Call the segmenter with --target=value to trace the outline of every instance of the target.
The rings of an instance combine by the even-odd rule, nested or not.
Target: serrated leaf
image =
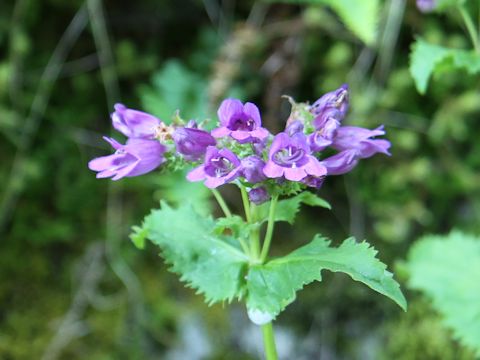
[[[247,299],[247,308],[277,315],[289,304],[295,300],[297,291],[301,289],[306,285],[316,280],[321,282],[321,271],[325,269],[330,271],[347,273],[354,280],[362,282],[374,290],[390,298],[405,310],[407,305],[404,297],[400,290],[398,283],[392,278],[392,274],[386,270],[386,266],[376,258],[376,251],[365,242],[358,243],[352,238],[347,239],[338,248],[330,247],[330,241],[317,235],[312,242],[296,250],[284,257],[278,258],[261,265],[252,266],[249,271],[247,279],[248,294]]]
[[[428,43],[419,37],[412,47],[410,58],[410,72],[415,82],[418,92],[422,94],[426,92],[427,87],[430,77],[434,74],[441,71],[451,71],[456,69],[465,70],[472,75],[480,72],[480,56],[473,51],[469,51],[457,49],[452,49]]]
[[[214,234],[215,222],[211,217],[200,216],[190,205],[183,205],[176,209],[169,207],[166,203],[162,203],[161,209],[152,211],[145,219],[143,227],[148,233],[148,238],[162,249],[162,255],[167,263],[171,265],[170,270],[180,275],[180,280],[185,282],[199,293],[203,293],[209,304],[221,301],[230,301],[234,298],[241,298],[243,294],[244,275],[246,270],[248,259],[240,250],[232,245],[235,241],[231,237]]]
[[[279,201],[276,208],[275,219],[276,222],[284,221],[293,224],[295,219],[296,215],[300,209],[301,203],[311,206],[323,207],[324,208],[331,209],[330,205],[327,201],[323,199],[311,192],[306,191],[299,194],[288,199],[282,200]],[[258,209],[259,219],[266,220],[268,217],[270,201],[259,206]]]
[[[419,290],[426,294],[433,302],[433,307],[442,315],[444,324],[453,330],[454,335],[462,344],[473,349],[480,357],[480,238],[471,236],[456,231],[447,236],[426,236],[416,242],[409,252],[407,263],[403,267],[409,272],[408,286],[413,289]]]

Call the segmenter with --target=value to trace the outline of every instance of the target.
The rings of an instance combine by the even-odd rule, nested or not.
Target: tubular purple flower
[[[373,130],[371,130],[359,127],[348,126],[338,127],[332,146],[332,147],[340,151],[355,149],[356,151],[356,158],[367,158],[372,156],[377,153],[383,153],[390,156],[389,149],[391,144],[388,140],[382,139],[372,139],[372,137],[384,135],[383,125]]]
[[[254,184],[262,181],[266,179],[265,175],[263,173],[263,169],[266,163],[258,156],[253,155],[245,158],[241,160],[241,169],[242,167],[241,173],[244,178],[250,183]]]
[[[331,118],[335,119],[340,122],[343,120],[348,110],[349,104],[349,91],[348,84],[344,84],[339,88],[331,92],[327,93],[314,102],[310,108],[310,111],[315,117],[313,124],[316,129],[321,128],[328,119]]]
[[[303,123],[299,120],[295,120],[288,124],[287,125],[285,132],[290,136],[294,135],[296,133],[302,133],[304,129],[304,127]]]
[[[208,146],[213,146],[216,144],[216,140],[207,132],[196,128],[186,127],[177,127],[174,131],[172,135],[173,140],[174,140],[177,152],[183,155],[188,160],[192,161],[197,160],[202,157],[205,153]]]
[[[310,150],[304,133],[296,133],[291,137],[286,133],[283,132],[276,135],[271,145],[269,152],[269,159],[263,170],[264,174],[270,178],[277,178],[284,177],[288,180],[293,181],[299,181],[303,179],[308,175],[319,177],[327,174],[327,170],[315,157],[310,154]]]
[[[113,127],[126,136],[130,138],[136,138],[153,139],[156,137],[158,128],[162,122],[157,118],[150,114],[136,110],[130,109],[122,104],[115,104],[114,107],[115,111],[111,115]]]
[[[353,149],[349,150],[345,150],[338,153],[321,161],[321,164],[325,166],[327,170],[328,175],[339,175],[344,174],[352,170],[358,163],[358,159],[356,150]]]
[[[270,200],[270,196],[265,187],[259,187],[257,188],[251,189],[248,193],[249,200],[254,203],[254,204],[259,205],[269,200]]]
[[[206,151],[204,163],[191,171],[187,175],[187,180],[192,182],[205,180],[205,185],[210,188],[215,188],[219,186],[232,181],[240,175],[241,167],[240,161],[234,153],[227,149],[220,149],[220,150],[213,146],[209,146]]]
[[[332,144],[332,141],[336,134],[336,132],[340,125],[339,121],[333,118],[329,118],[321,127],[318,127],[316,131],[308,136],[308,143],[310,147],[313,152],[318,152],[323,150]]]
[[[118,180],[124,177],[132,177],[142,175],[153,170],[162,164],[166,159],[162,156],[166,150],[165,146],[155,140],[151,140],[130,138],[124,146],[112,138],[104,137],[105,140],[110,143],[112,147],[116,150],[114,154],[97,158],[90,161],[88,167],[92,170],[98,172],[96,178],[106,178],[110,177],[114,180]]]
[[[265,139],[270,134],[267,130],[261,126],[261,121],[260,112],[255,104],[248,102],[244,104],[239,100],[235,99],[227,99],[223,101],[218,110],[218,115],[220,122],[220,127],[213,130],[211,134],[215,137],[221,137],[230,136],[241,143],[256,141]]]
[[[319,188],[323,185],[325,178],[325,176],[318,177],[309,175],[303,179],[302,182],[308,186],[314,188]]]
[[[437,0],[417,0],[416,3],[417,7],[421,12],[428,13],[434,11],[437,5]]]

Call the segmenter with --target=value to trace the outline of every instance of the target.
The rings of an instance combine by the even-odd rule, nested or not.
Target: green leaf
[[[414,80],[419,93],[425,94],[429,80],[432,74],[439,73],[443,71],[465,70],[472,75],[480,72],[480,56],[472,51],[446,48],[441,46],[430,44],[419,37],[412,47],[410,58],[410,72]]]
[[[352,238],[347,239],[337,248],[329,247],[330,241],[317,235],[312,242],[296,250],[284,257],[278,258],[261,265],[255,265],[251,267],[247,277],[247,307],[271,314],[277,315],[289,304],[295,300],[297,291],[301,289],[306,285],[316,280],[321,281],[321,271],[325,269],[335,272],[342,272],[347,274],[355,280],[365,284],[374,290],[388,297],[397,303],[402,309],[406,310],[407,304],[397,282],[392,278],[392,274],[386,270],[386,266],[375,257],[377,252],[365,242],[358,243]]]
[[[168,60],[160,70],[153,75],[152,82],[152,86],[144,86],[140,88],[140,95],[142,102],[143,108],[147,111],[159,117],[164,121],[168,123],[174,113],[178,109],[182,109],[182,117],[189,119],[202,119],[208,116],[207,103],[207,94],[205,90],[208,86],[207,81],[188,68],[182,63],[177,60]]]
[[[306,191],[288,199],[279,201],[276,208],[275,221],[284,221],[293,224],[295,219],[296,215],[300,209],[300,206],[302,203],[310,206],[316,206],[331,209],[331,207],[329,203],[323,199],[311,192]],[[265,221],[268,217],[270,203],[268,202],[259,206],[258,209],[259,218]]]
[[[145,219],[143,227],[148,234],[147,236],[152,242],[160,247],[166,262],[171,265],[170,270],[180,275],[180,280],[186,282],[191,287],[204,294],[207,302],[211,304],[220,301],[230,301],[234,298],[242,298],[244,290],[243,285],[248,259],[239,249],[233,246],[235,242],[233,238],[222,235],[214,235],[215,221],[210,217],[201,216],[189,205],[183,205],[176,209],[169,207],[166,203],[162,203],[161,209],[152,211]]]
[[[433,307],[442,315],[444,324],[452,330],[455,336],[462,344],[473,349],[480,357],[480,238],[467,235],[460,232],[455,231],[447,236],[438,236],[432,235],[424,237],[415,243],[409,252],[407,262],[404,267],[409,273],[408,287],[419,290],[426,294],[433,302]]]
[[[131,235],[130,233],[130,238],[134,245],[139,249],[144,249],[145,245],[145,243],[148,233],[147,229],[143,227],[133,226],[132,229],[133,231]]]
[[[359,38],[368,45],[374,45],[377,35],[377,27],[379,22],[380,6],[379,0],[319,0],[310,2],[323,3],[330,6],[339,16],[348,28]]]
[[[344,23],[346,27],[356,35],[360,39],[368,45],[374,45],[377,35],[377,29],[379,21],[380,9],[380,0],[294,0],[270,0],[270,1],[291,3],[298,4],[309,4],[313,5],[320,4],[330,6],[338,15]]]

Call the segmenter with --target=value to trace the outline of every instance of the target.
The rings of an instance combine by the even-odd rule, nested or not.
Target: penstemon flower
[[[209,146],[206,151],[205,160],[203,164],[189,172],[186,177],[190,181],[198,181],[205,180],[205,185],[210,188],[214,188],[234,180],[239,176],[241,170],[240,161],[236,155],[231,151],[227,149],[223,149],[219,150],[213,146]]]
[[[263,140],[270,134],[265,128],[261,127],[261,120],[260,113],[256,105],[248,102],[243,105],[241,101],[236,99],[225,99],[222,103],[218,111],[218,117],[220,121],[220,127],[212,131],[212,135],[215,137],[221,137],[230,136],[241,143]]]
[[[162,123],[159,119],[154,116],[147,113],[136,110],[129,109],[124,104],[115,104],[115,110],[111,115],[113,127],[126,136],[130,138],[138,138],[153,139],[157,136],[158,130]]]
[[[263,170],[266,176],[272,178],[277,178],[284,177],[288,180],[295,181],[300,181],[308,175],[319,177],[326,175],[326,169],[310,152],[305,135],[301,133],[296,133],[291,137],[285,133],[281,133],[275,136],[269,151],[269,159]]]
[[[293,222],[301,203],[329,208],[328,202],[305,189],[309,188],[320,189],[329,176],[344,174],[354,169],[361,160],[379,153],[389,155],[390,141],[377,138],[386,134],[382,126],[372,130],[342,124],[348,110],[349,93],[347,84],[337,89],[322,96],[314,104],[298,103],[288,98],[293,107],[285,130],[273,136],[262,126],[260,112],[255,104],[234,99],[224,99],[218,110],[219,125],[210,132],[199,128],[193,120],[185,124],[178,115],[175,125],[167,125],[152,115],[117,104],[112,115],[113,127],[129,138],[124,146],[111,138],[105,138],[116,150],[114,154],[97,158],[89,162],[89,169],[98,172],[97,178],[110,177],[114,180],[147,173],[163,165],[166,171],[193,165],[186,177],[191,182],[203,181],[205,186],[211,189],[225,215],[216,221],[198,214],[187,203],[174,210],[163,202],[161,210],[154,210],[132,236],[134,243],[141,248],[147,237],[160,247],[166,260],[188,285],[205,294],[206,302],[230,302],[234,297],[245,302],[248,316],[253,323],[262,326],[267,360],[277,360],[272,324],[277,315],[295,299],[296,292],[310,282],[321,279],[321,270],[342,271],[380,293],[389,297],[405,309],[406,303],[399,287],[385,267],[375,256],[376,252],[366,244],[347,239],[337,249],[319,234],[309,243],[280,258],[268,259],[275,223],[279,221]],[[244,219],[232,213],[216,187],[231,183],[239,188],[245,212]]]
[[[90,169],[97,172],[97,178],[103,178],[110,177],[114,180],[118,180],[124,177],[131,177],[145,174],[159,167],[165,160],[163,156],[166,147],[154,140],[136,139],[132,138],[127,141],[126,145],[122,145],[112,138],[104,137],[105,140],[110,143],[112,147],[116,150],[114,154],[94,159],[88,165]]]
[[[205,154],[207,147],[216,145],[216,141],[207,131],[197,129],[192,123],[190,127],[178,127],[173,131],[172,136],[173,140],[174,140],[177,152],[183,155],[188,160],[194,161],[200,159]]]

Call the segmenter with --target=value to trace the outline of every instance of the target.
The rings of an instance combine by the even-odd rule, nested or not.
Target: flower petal
[[[221,125],[223,126],[227,126],[232,116],[236,115],[234,114],[242,113],[243,109],[243,106],[241,101],[237,99],[225,99],[221,104],[218,110],[217,114]]]
[[[272,178],[278,178],[283,176],[285,168],[282,167],[278,165],[269,160],[263,169],[263,172],[267,177]]]
[[[285,168],[284,175],[287,180],[294,181],[299,181],[301,180],[307,176],[307,174],[303,168]]]
[[[186,177],[188,181],[193,182],[204,180],[206,177],[206,175],[204,169],[204,165],[200,165],[189,172]]]

